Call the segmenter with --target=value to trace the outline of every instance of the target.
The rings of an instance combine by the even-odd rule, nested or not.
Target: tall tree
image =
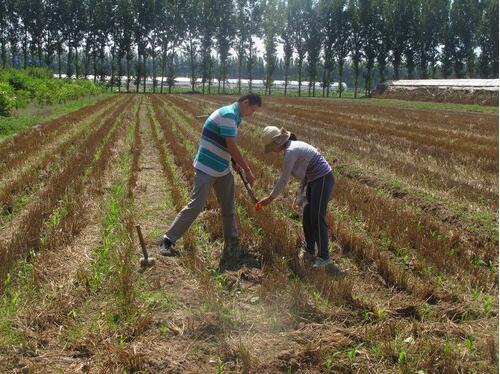
[[[110,3],[111,17],[109,21],[109,28],[110,40],[111,44],[110,49],[110,55],[111,59],[110,64],[110,71],[111,75],[110,80],[110,86],[111,92],[113,92],[115,84],[120,85],[117,81],[121,80],[121,76],[119,74],[117,79],[115,75],[117,71],[117,64],[120,64],[120,60],[118,58],[119,40],[121,32],[120,27],[118,16],[118,0],[111,0]]]
[[[301,97],[301,91],[303,67],[303,63],[307,50],[308,31],[307,14],[307,9],[312,8],[312,0],[289,0],[290,11],[291,15],[290,23],[291,29],[292,41],[297,57],[298,87],[298,93]]]
[[[454,42],[455,46],[454,53],[454,71],[457,78],[463,78],[468,74],[470,79],[474,77],[474,68],[475,62],[474,49],[476,45],[476,37],[477,25],[480,19],[479,8],[479,0],[453,0],[451,7],[451,31],[454,37]]]
[[[130,89],[131,65],[133,54],[132,50],[133,38],[133,24],[134,20],[133,13],[133,8],[131,0],[121,0],[118,2],[117,15],[117,23],[119,31],[118,50],[118,60],[119,62],[118,67],[119,69],[118,74],[121,78],[123,75],[122,66],[121,62],[124,57],[126,61],[126,74],[127,78],[126,83],[126,89],[128,93]],[[121,80],[120,78],[119,89],[121,92]]]
[[[334,0],[333,17],[335,28],[335,36],[333,49],[335,54],[338,66],[338,93],[340,98],[342,96],[343,88],[344,65],[346,57],[349,53],[350,49],[352,31],[351,22],[349,18],[349,14],[346,0]]]
[[[441,70],[442,77],[446,79],[450,77],[453,73],[453,61],[455,46],[455,41],[452,33],[451,26],[451,20],[450,9],[448,9],[447,14],[447,18],[444,24],[441,37],[443,44],[442,50],[440,54]]]
[[[43,53],[44,35],[47,23],[46,2],[41,0],[30,0],[31,17],[31,21],[28,29],[31,36],[31,53],[33,61],[37,61],[36,62],[38,66],[42,66],[44,61],[43,60]]]
[[[186,3],[185,12],[183,12],[183,18],[185,25],[185,38],[183,48],[189,59],[190,71],[191,90],[194,92],[197,78],[198,57],[199,47],[199,22],[200,14],[197,0],[187,0]]]
[[[163,15],[160,19],[162,54],[162,75],[160,92],[163,93],[164,81],[164,77],[167,77],[168,92],[170,93],[175,83],[175,76],[176,74],[174,61],[176,56],[176,50],[183,38],[185,29],[184,24],[184,1],[176,0],[168,0],[163,10]]]
[[[87,22],[86,23],[86,28],[84,31],[84,44],[85,46],[83,52],[84,70],[84,74],[85,78],[90,74],[91,52],[96,50],[95,44],[96,42],[96,22],[97,0],[85,0],[85,10]],[[94,64],[94,83],[96,78],[96,68]]]
[[[216,28],[215,13],[216,11],[214,2],[210,0],[199,0],[200,21],[199,25],[200,33],[201,70],[202,88],[203,95],[205,92],[205,87],[208,83],[208,93],[210,93],[212,80],[212,73],[213,63],[211,54]]]
[[[277,49],[277,42],[278,32],[282,29],[282,24],[284,8],[284,3],[277,0],[265,0],[263,19],[264,49],[265,71],[264,79],[265,93],[271,95],[271,90],[273,83],[273,75],[276,67],[277,61],[276,53]]]
[[[498,30],[499,18],[499,4],[498,0],[485,0],[483,5],[480,24],[478,34],[478,44],[480,48],[479,65],[479,70],[481,78],[498,78],[499,54],[499,34]]]
[[[155,0],[133,0],[132,3],[133,7],[134,21],[133,25],[134,31],[134,37],[137,48],[136,82],[135,80],[136,88],[136,92],[139,92],[142,77],[143,85],[143,93],[146,89],[146,79],[147,73],[146,69],[147,49],[147,39],[152,13],[151,15],[152,2]]]
[[[288,1],[285,6],[284,14],[282,15],[283,19],[284,26],[280,35],[280,39],[283,45],[283,54],[284,76],[285,83],[284,90],[284,95],[287,96],[288,81],[289,75],[290,64],[292,60],[293,54],[292,25],[291,27],[292,19],[291,8]]]
[[[153,92],[156,92],[157,82],[156,75],[157,77],[157,56],[159,52],[159,48],[161,47],[161,30],[160,26],[164,15],[164,11],[167,7],[167,0],[153,0],[149,5],[150,7],[149,12],[151,13],[149,18],[150,22],[148,26],[147,34],[148,40],[148,52],[151,57],[152,61]]]
[[[334,46],[336,37],[335,31],[336,27],[335,23],[334,4],[334,0],[320,0],[319,6],[320,8],[320,13],[323,54],[323,75],[322,80],[323,96],[329,96],[329,94],[331,83],[331,77],[334,67]]]
[[[30,0],[18,0],[18,9],[19,15],[21,22],[21,47],[23,55],[23,66],[25,70],[29,63],[29,59],[28,52],[29,54],[30,34],[31,25],[34,19],[34,15]]]
[[[371,93],[373,69],[377,51],[377,46],[379,42],[379,38],[374,17],[373,2],[370,0],[360,0],[360,10],[361,30],[363,37],[364,44],[363,47],[363,51],[366,58],[365,92],[365,96]]]
[[[433,79],[436,74],[436,67],[439,51],[439,46],[444,26],[447,20],[447,12],[449,8],[449,0],[419,0],[419,6],[417,20],[419,37],[415,39],[417,47],[418,59],[420,78],[425,79],[429,78],[429,73],[428,69],[431,68]]]
[[[263,4],[263,0],[250,0],[249,5],[246,9],[248,14],[246,18],[248,22],[247,31],[248,29],[248,41],[247,48],[248,46],[247,59],[247,67],[249,87],[249,91],[252,91],[253,71],[255,65],[257,60],[257,52],[255,43],[253,37],[261,37],[262,33],[262,20]]]
[[[228,60],[230,53],[230,49],[233,44],[233,37],[236,31],[234,9],[232,0],[221,0],[216,2],[216,9],[215,13],[216,23],[216,47],[219,59],[218,84],[218,93],[221,93],[221,81],[222,83],[222,92],[225,92],[227,76],[227,70]]]
[[[418,14],[418,3],[415,1],[408,1],[406,7],[406,19],[407,25],[405,29],[407,35],[407,39],[405,44],[404,53],[405,62],[406,70],[406,79],[413,79],[415,74],[417,47],[416,41],[419,37],[418,32],[418,24],[417,20]]]
[[[6,47],[7,41],[7,9],[5,1],[1,1],[0,4],[0,57],[2,61],[2,66],[4,69],[7,65],[7,45]]]
[[[106,52],[109,46],[110,35],[114,26],[116,10],[114,6],[114,0],[98,0],[95,18],[95,34],[96,36],[95,41],[94,62],[97,57],[99,61],[97,67],[97,75],[99,75],[101,83],[105,81],[106,71],[106,63],[105,65]]]
[[[306,9],[308,26],[308,34],[306,43],[307,55],[309,83],[308,94],[310,96],[312,90],[312,95],[315,96],[315,92],[317,76],[317,71],[322,42],[322,36],[320,28],[320,9],[318,4],[314,5],[310,2],[311,7]]]
[[[86,18],[84,4],[81,0],[68,0],[69,4],[68,11],[65,15],[65,28],[68,46],[67,63],[67,74],[70,78],[73,74],[73,63],[76,64],[74,65],[77,79],[79,75],[78,50],[84,35],[84,31],[86,27]],[[73,49],[75,53],[75,61],[73,62]]]
[[[248,5],[247,0],[236,0],[236,35],[235,33],[236,41],[236,53],[238,64],[238,94],[241,94],[241,84],[242,72],[244,60],[246,56],[246,50],[248,43],[249,34],[248,25],[249,21],[248,20],[247,9]]]
[[[50,67],[54,59],[54,55],[58,49],[59,44],[63,42],[62,34],[60,30],[60,26],[63,22],[62,13],[65,9],[58,3],[62,0],[48,0],[45,5],[46,13],[46,21],[43,44],[45,49],[45,65]],[[59,72],[60,74],[60,67]]]
[[[352,34],[351,35],[351,49],[350,53],[352,62],[352,66],[354,77],[354,97],[357,98],[357,94],[359,85],[359,80],[360,66],[363,56],[363,51],[364,37],[361,19],[359,0],[349,0],[348,7],[348,12],[351,25]]]
[[[392,10],[390,2],[386,0],[374,0],[372,6],[373,15],[372,22],[373,22],[377,40],[375,44],[376,57],[378,65],[379,75],[380,81],[385,81],[385,75],[389,52],[391,49],[391,34],[390,21]]]
[[[388,32],[391,39],[392,53],[391,57],[393,68],[393,78],[399,81],[403,54],[406,46],[408,42],[409,34],[408,10],[410,5],[409,5],[407,0],[391,0],[390,5],[391,11],[388,15]]]

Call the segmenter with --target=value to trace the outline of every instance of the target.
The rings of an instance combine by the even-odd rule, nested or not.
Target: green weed
[[[147,291],[142,293],[142,298],[146,304],[150,308],[158,308],[164,310],[169,310],[173,308],[177,302],[175,296],[161,291]]]

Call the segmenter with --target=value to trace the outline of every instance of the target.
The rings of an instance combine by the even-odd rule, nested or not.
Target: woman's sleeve
[[[288,152],[285,156],[282,168],[281,174],[273,189],[271,193],[271,197],[275,198],[279,196],[279,195],[283,190],[286,186],[298,156],[298,155],[293,152]]]

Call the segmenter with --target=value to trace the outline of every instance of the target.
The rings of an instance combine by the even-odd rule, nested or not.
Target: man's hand
[[[233,165],[236,164],[244,171],[246,181],[252,186],[255,180],[255,177],[249,166],[241,154],[237,146],[235,138],[226,138],[226,142],[228,149],[233,161]],[[238,172],[238,169],[234,169]]]
[[[262,199],[257,203],[257,204],[261,206],[266,206],[270,204],[274,199],[270,196],[267,197]]]
[[[237,172],[238,173],[242,171],[241,165],[240,167],[233,159],[231,159],[232,163],[233,170]]]

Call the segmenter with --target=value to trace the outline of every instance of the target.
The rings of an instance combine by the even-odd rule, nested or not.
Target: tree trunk
[[[147,92],[146,91],[147,76],[146,67],[146,56],[147,58],[145,51],[143,53],[143,61],[142,65],[143,77],[143,93]]]
[[[1,51],[2,61],[2,66],[5,70],[6,67],[7,57],[6,51],[5,42],[2,41]]]
[[[152,52],[152,60],[153,78],[153,93],[156,93],[156,53],[154,52]],[[153,47],[152,50],[154,50]]]
[[[96,46],[94,46],[93,51],[93,73],[94,76],[93,80],[95,84],[97,81],[97,76],[98,72],[97,67],[97,53]]]
[[[24,60],[23,65],[25,70],[27,68],[27,64],[28,44],[28,34],[26,29],[25,31],[23,41],[23,50]]]
[[[238,94],[241,95],[241,78],[242,62],[242,58],[239,58],[238,69]]]
[[[162,74],[160,86],[160,93],[163,94],[164,81],[164,77],[166,73],[166,56],[164,52],[162,59]]]
[[[117,57],[118,63],[118,92],[121,92],[122,80],[123,71],[122,70],[122,60],[123,54],[122,56],[122,51],[120,50],[118,58]]]
[[[76,79],[80,78],[79,77],[79,73],[78,60],[78,47],[75,47],[75,65]]]
[[[359,82],[359,63],[354,63],[354,79],[355,87],[354,96],[355,100],[357,98],[357,94]]]
[[[61,79],[62,75],[62,67],[61,56],[62,52],[60,47],[59,46],[57,50],[58,60],[58,71],[59,79]]]
[[[288,77],[288,73],[289,67],[287,63],[285,63],[284,73],[285,83],[284,92],[284,96],[287,96]]]
[[[298,91],[299,95],[298,94],[299,98],[301,95],[301,91],[302,73],[302,59],[299,59],[298,66],[298,76],[299,92]]]
[[[111,50],[111,74],[110,89],[112,93],[114,89],[114,83],[115,77],[114,75],[115,71],[114,67],[115,61],[115,47],[113,46]]]
[[[67,78],[71,78],[72,74],[72,55],[71,40],[68,41],[68,45],[67,64]]]
[[[343,66],[344,64],[343,59],[339,59],[339,80],[338,84],[339,98],[343,97],[342,96],[343,87],[342,86],[343,70]]]
[[[127,77],[127,81],[126,86],[127,92],[130,92],[130,64],[131,60],[130,51],[129,49],[126,53],[126,63]]]

